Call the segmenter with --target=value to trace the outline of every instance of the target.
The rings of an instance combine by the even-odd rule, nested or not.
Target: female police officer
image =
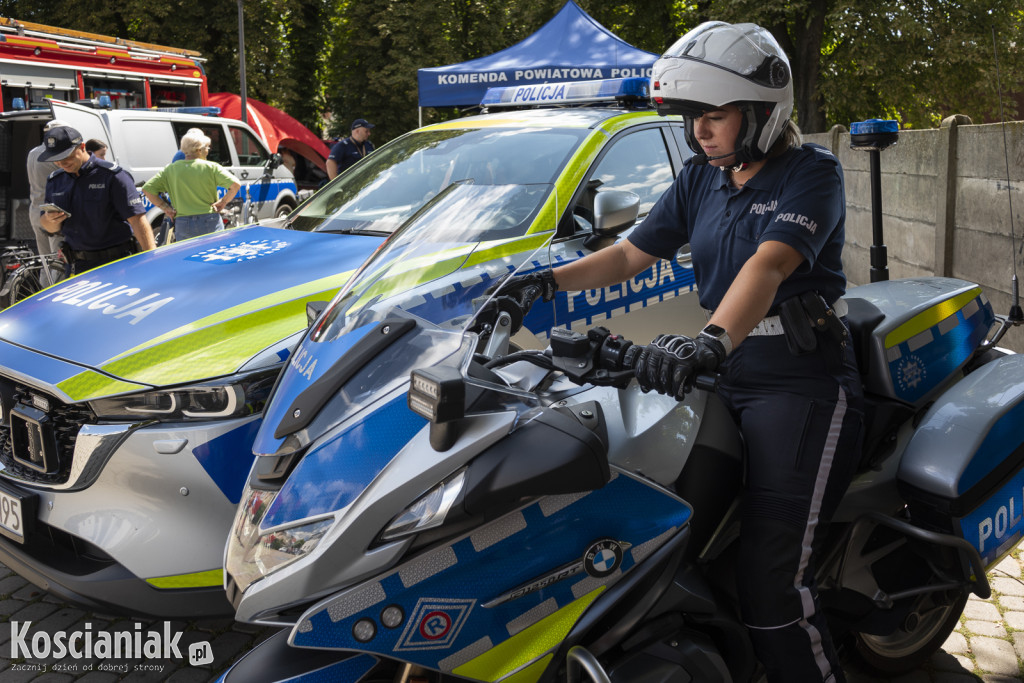
[[[840,165],[826,149],[799,143],[799,132],[789,119],[792,109],[791,70],[785,54],[767,31],[755,25],[708,22],[686,34],[655,64],[651,89],[659,112],[684,114],[688,144],[695,154],[666,193],[628,239],[553,271],[516,277],[510,284],[538,285],[546,300],[558,289],[577,290],[599,288],[629,279],[689,242],[701,306],[709,312],[709,323],[695,339],[663,334],[641,352],[634,366],[640,386],[682,398],[698,372],[720,371],[720,394],[741,428],[747,451],[738,577],[742,615],[770,681],[830,681],[843,679],[817,600],[812,549],[848,482],[859,453],[863,410],[859,378],[841,315],[846,282],[840,258],[844,240],[845,200]]]

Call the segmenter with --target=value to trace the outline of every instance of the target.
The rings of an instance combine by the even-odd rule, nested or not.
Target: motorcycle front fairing
[[[227,582],[240,620],[291,625],[290,646],[361,651],[479,680],[497,680],[520,668],[534,680],[543,675],[586,612],[636,567],[662,550],[675,549],[692,511],[681,499],[647,479],[608,465],[606,443],[586,421],[602,422],[596,401],[566,408],[543,404],[534,390],[538,374],[522,367],[505,368],[500,377],[476,362],[476,351],[499,334],[500,318],[484,319],[502,310],[502,289],[487,295],[501,275],[549,267],[548,235],[541,235],[536,250],[486,243],[476,248],[421,239],[412,225],[387,243],[313,325],[276,388],[256,444],[260,452],[227,546]],[[431,425],[406,407],[410,370],[425,367],[455,369],[465,386],[466,408],[456,440],[443,452],[431,447]],[[435,209],[464,204],[452,217],[472,214],[467,203],[481,188],[454,189]],[[555,210],[558,196],[548,192],[540,211]],[[364,354],[373,360],[345,369],[346,362]],[[600,460],[603,474],[586,467]],[[319,405],[318,414],[304,417],[304,411]],[[559,461],[567,451],[579,457]]]
[[[377,537],[396,514],[425,491],[461,465],[457,449],[417,460],[415,470],[396,473],[411,489],[389,493],[403,500],[397,511],[380,505],[379,520],[355,501],[374,497],[370,483],[397,467],[388,467],[400,451],[413,449],[427,422],[405,406],[410,370],[447,361],[457,366],[471,358],[477,336],[463,332],[487,298],[487,290],[526,262],[529,269],[546,266],[550,233],[530,234],[525,231],[539,216],[554,215],[558,203],[550,185],[479,186],[459,183],[449,186],[382,246],[323,312],[296,349],[275,388],[253,447],[258,456],[227,546],[228,585],[246,618],[266,618],[282,605],[311,597],[303,582],[282,578],[314,569],[325,594],[348,581],[348,575],[369,572],[401,555],[409,540],[380,545]],[[317,544],[330,547],[329,538],[344,531],[349,542],[364,548],[379,545],[362,563],[347,550],[337,562],[309,562]],[[511,397],[516,408],[478,420],[498,438],[511,427],[528,393]],[[285,584],[295,596],[268,595],[267,585]],[[338,577],[319,576],[329,564],[334,566]],[[260,582],[259,590],[245,593],[253,582]]]

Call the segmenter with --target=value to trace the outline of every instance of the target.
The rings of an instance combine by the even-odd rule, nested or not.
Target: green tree
[[[835,123],[844,124],[873,117],[896,117],[904,127],[934,127],[948,114],[964,113],[976,120],[992,119],[998,113],[991,29],[996,27],[1001,37],[1003,90],[1019,93],[1024,85],[1024,54],[1021,49],[1024,32],[1024,13],[1018,0],[991,0],[985,4],[969,0],[804,0],[772,4],[751,0],[714,0],[709,9],[709,16],[728,21],[753,21],[771,30],[791,59],[794,75],[794,95],[798,124],[806,133],[822,132]],[[1008,116],[1016,112],[1008,107]]]
[[[279,70],[283,75],[279,85],[283,91],[279,107],[319,135],[323,133],[323,114],[327,107],[327,94],[325,84],[331,71],[328,58],[331,51],[332,28],[341,4],[339,0],[291,0],[284,20],[286,41],[286,50],[283,67]]]
[[[806,133],[822,132],[832,125],[879,116],[898,118],[905,128],[933,126],[950,113],[965,113],[977,121],[995,121],[999,114],[992,35],[995,28],[1003,93],[1024,92],[1024,12],[1018,0],[812,0],[766,3],[761,0],[612,0],[577,0],[582,8],[613,32],[636,47],[660,54],[687,30],[706,20],[753,21],[772,31],[792,61],[797,122]],[[494,0],[394,0],[386,4],[353,2],[349,0],[244,0],[248,95],[284,109],[318,133],[324,113],[332,114],[331,133],[344,136],[352,119],[362,116],[380,125],[374,137],[379,144],[418,125],[416,73],[419,68],[456,63],[492,54],[529,36],[561,9],[565,0],[505,3]],[[237,4],[228,0],[135,0],[87,5],[78,0],[0,0],[0,15],[199,51],[203,55],[211,91],[239,92]],[[423,112],[424,122],[440,121],[463,112],[428,109]],[[1010,95],[1002,100],[1007,119],[1019,113]]]

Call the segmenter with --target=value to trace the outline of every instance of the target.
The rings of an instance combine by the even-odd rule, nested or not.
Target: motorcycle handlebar
[[[568,378],[577,383],[625,388],[634,377],[633,362],[644,347],[611,333],[603,327],[589,329],[586,335],[559,328],[552,329],[550,350],[544,352],[532,351],[523,351],[492,359],[485,366],[491,368],[522,360],[549,369],[562,371]],[[718,388],[719,376],[711,373],[701,373],[694,377],[694,387],[713,393]]]
[[[620,380],[625,377],[627,381],[633,374],[635,360],[643,349],[644,345],[636,345],[620,336],[611,334],[604,328],[599,327],[592,330],[588,336],[594,341],[600,342],[595,354],[594,369],[598,372],[604,371],[611,380]],[[702,373],[694,376],[694,386],[699,389],[711,392],[717,391],[719,379],[719,375],[712,373]],[[615,384],[615,381],[605,382]]]

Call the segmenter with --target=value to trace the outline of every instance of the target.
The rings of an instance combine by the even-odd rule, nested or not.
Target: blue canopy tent
[[[489,56],[461,63],[418,70],[419,107],[460,107],[478,105],[488,88],[560,81],[577,81],[624,77],[649,76],[651,67],[658,56],[631,46],[600,25],[572,0],[568,0],[559,13],[532,35],[519,43]]]

